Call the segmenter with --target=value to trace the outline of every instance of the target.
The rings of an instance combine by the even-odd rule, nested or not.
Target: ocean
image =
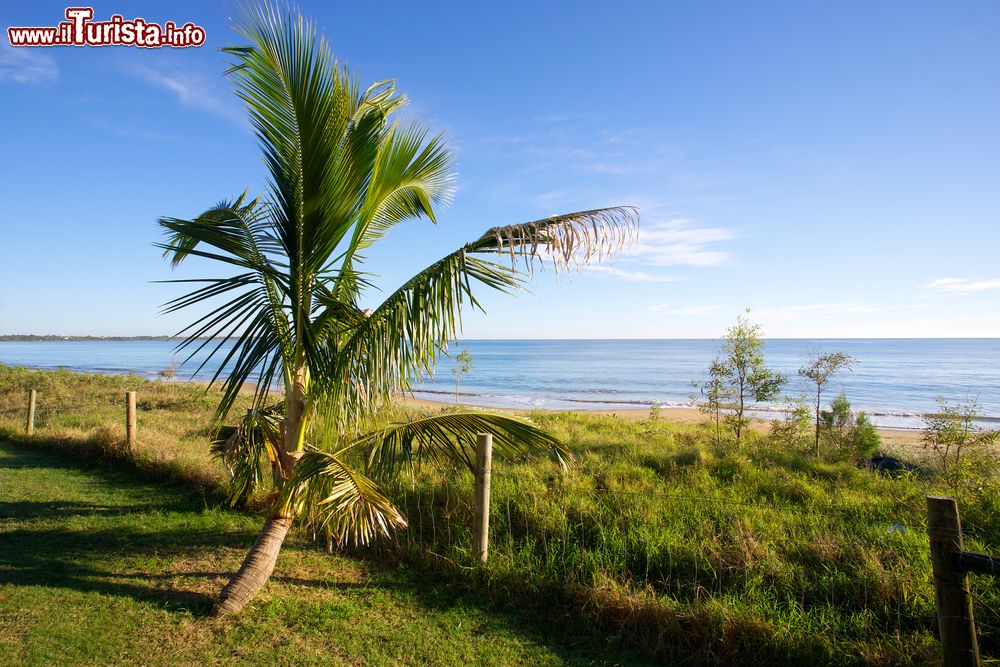
[[[462,402],[493,407],[556,409],[605,409],[646,408],[655,401],[666,407],[692,407],[693,381],[703,380],[721,344],[720,340],[467,340],[451,346],[451,354],[467,349],[472,357],[473,369],[461,379]],[[810,386],[795,373],[810,353],[843,352],[858,360],[853,370],[839,373],[824,390],[825,399],[844,391],[855,409],[866,410],[881,427],[921,428],[921,415],[936,410],[938,397],[953,402],[976,398],[987,422],[1000,421],[1000,339],[770,339],[764,348],[769,366],[789,377],[784,393],[790,397],[809,392]],[[133,373],[155,380],[162,371],[185,358],[175,353],[175,342],[155,341],[100,341],[0,342],[0,363],[46,369],[63,367],[78,372]],[[414,387],[415,396],[444,401],[456,400],[452,361],[445,359],[434,374]],[[200,357],[179,367],[175,380],[207,380],[215,368],[196,371]]]

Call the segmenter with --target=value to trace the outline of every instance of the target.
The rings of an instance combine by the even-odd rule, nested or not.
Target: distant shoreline
[[[169,336],[69,336],[47,335],[0,335],[0,342],[124,342],[135,341],[139,342],[146,341],[178,341],[185,340],[181,337]]]
[[[183,336],[155,335],[127,336],[105,336],[9,334],[0,336],[0,342],[99,342],[158,341],[182,341],[187,339]],[[597,341],[702,341],[719,340],[719,337],[679,338],[664,337],[663,338],[463,338],[457,343],[474,342],[547,342],[570,341],[578,342]],[[1000,336],[944,337],[872,337],[855,337],[821,338],[830,342],[845,341],[902,341],[921,340],[932,341],[936,340],[947,341],[953,340],[970,341],[1000,340]],[[764,337],[764,341],[810,341],[819,339],[806,337]],[[209,340],[205,336],[196,340]]]
[[[650,419],[650,412],[648,408],[627,407],[619,410],[597,409],[554,410],[541,409],[536,411],[546,413],[575,412],[582,415],[615,417],[629,421],[642,421]],[[900,446],[909,449],[920,447],[922,440],[922,431],[903,429],[896,429],[885,427],[877,427],[885,447]],[[704,424],[711,424],[711,417],[697,408],[681,407],[663,407],[660,412],[660,419],[689,425]],[[455,403],[405,396],[400,396],[397,400],[402,404],[412,408],[437,410],[456,407]],[[532,410],[513,408],[500,408],[476,405],[463,404],[467,407],[514,414],[523,414],[532,412]],[[760,432],[767,432],[772,422],[765,419],[751,418],[751,425]]]
[[[479,341],[468,339],[458,343],[461,349],[468,347],[475,359],[475,371],[461,382],[461,402],[530,411],[534,409],[620,411],[631,409],[647,413],[655,403],[661,411],[669,408],[698,409],[699,397],[690,380],[703,377],[717,347],[717,341],[676,341],[669,339],[648,342],[596,341]],[[823,395],[829,402],[840,390],[846,393],[856,411],[864,411],[880,428],[920,430],[926,417],[939,413],[941,397],[954,403],[969,397],[982,399],[979,422],[994,429],[1000,422],[1000,394],[996,393],[994,360],[1000,349],[996,341],[882,342],[872,340],[850,343],[825,339],[774,343],[768,346],[768,364],[790,379],[782,402],[753,411],[756,418],[783,419],[783,407],[816,390],[804,384],[795,372],[810,350],[835,348],[862,360],[851,373],[843,373]],[[134,374],[150,379],[205,380],[211,378],[219,360],[203,367],[208,350],[197,340],[185,354],[177,353],[185,339],[171,336],[64,336],[29,334],[0,334],[0,363],[30,367],[105,374]],[[442,358],[438,374],[425,376],[413,390],[418,398],[454,402],[454,384],[446,380],[449,361]]]
[[[578,411],[590,413],[613,413],[625,411],[633,411],[647,414],[655,405],[662,411],[673,410],[701,412],[700,404],[694,404],[645,400],[586,399],[562,397],[557,399],[572,405],[568,407],[538,407],[544,411]],[[425,400],[430,403],[448,403],[452,397],[459,396],[469,404],[479,406],[480,394],[472,392],[460,392],[422,388],[414,388],[409,390],[415,400]],[[752,417],[766,423],[793,411],[790,407],[779,405],[763,406],[755,405],[745,409]],[[887,417],[920,418],[940,416],[938,412],[917,412],[861,410],[870,417]],[[502,409],[529,411],[537,408],[530,406],[491,406],[484,404],[479,407],[496,407]],[[1000,416],[980,415],[975,421],[987,423],[1000,423]],[[919,429],[901,427],[885,426],[880,428],[910,431]],[[730,410],[736,406],[723,406]]]

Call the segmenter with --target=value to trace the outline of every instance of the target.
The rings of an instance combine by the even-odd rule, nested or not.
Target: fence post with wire
[[[979,649],[968,576],[970,572],[1000,576],[1000,559],[986,555],[965,552],[957,502],[952,498],[928,496],[927,501],[927,520],[940,638],[945,667],[980,667],[982,663]]]

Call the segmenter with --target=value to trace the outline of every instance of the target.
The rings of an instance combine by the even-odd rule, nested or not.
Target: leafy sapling
[[[823,387],[827,384],[834,374],[843,369],[851,370],[855,362],[854,358],[846,354],[838,352],[812,356],[798,371],[799,375],[811,381],[817,387],[814,399],[815,417],[815,455],[819,457],[820,439],[820,426],[821,398]]]
[[[786,378],[766,367],[764,349],[765,343],[762,338],[762,330],[760,324],[751,324],[745,316],[739,316],[735,325],[727,330],[721,355],[712,366],[712,377],[719,376],[727,386],[733,401],[732,412],[724,418],[734,432],[737,445],[741,444],[743,432],[750,420],[744,415],[748,404],[772,401],[778,398]]]
[[[456,404],[460,402],[460,384],[462,376],[470,372],[473,367],[472,355],[467,349],[461,351],[454,359],[454,365],[451,371],[456,383],[456,389],[455,394],[456,400]]]

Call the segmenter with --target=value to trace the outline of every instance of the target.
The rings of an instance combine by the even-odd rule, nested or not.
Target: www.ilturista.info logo
[[[12,47],[89,46],[134,46],[146,48],[175,47],[200,47],[205,41],[205,29],[189,22],[180,27],[170,20],[161,26],[141,18],[125,20],[122,15],[115,14],[107,21],[92,21],[95,11],[90,7],[70,7],[65,10],[66,20],[53,27],[8,27],[7,32]]]

